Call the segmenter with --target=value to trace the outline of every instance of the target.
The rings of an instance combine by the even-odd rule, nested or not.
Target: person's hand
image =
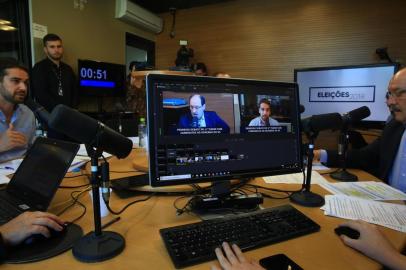
[[[52,214],[43,212],[25,212],[0,227],[0,232],[6,245],[17,245],[32,234],[41,234],[46,237],[50,237],[50,232],[48,228],[50,228],[57,231],[61,231],[63,228],[64,221],[58,217]]]
[[[27,140],[26,136],[22,133],[14,130],[13,124],[10,123],[8,129],[4,133],[0,135],[0,152],[6,151],[17,147],[21,147],[27,145]]]
[[[340,237],[345,244],[361,252],[367,256],[387,266],[393,261],[400,255],[399,253],[385,237],[379,230],[377,226],[368,223],[364,221],[356,221],[350,221],[340,225],[341,226],[347,226],[360,232],[360,237],[357,239],[352,239],[342,234]]]
[[[257,261],[247,258],[243,254],[238,246],[234,244],[230,247],[229,243],[224,242],[222,245],[223,251],[224,249],[225,257],[223,252],[220,248],[216,248],[215,251],[218,260],[222,269],[227,270],[266,270],[262,267],[261,267]],[[218,266],[212,266],[211,269],[214,270],[219,270]]]
[[[313,157],[313,163],[318,163],[320,162],[321,154],[321,150],[314,150],[313,152],[314,156]]]

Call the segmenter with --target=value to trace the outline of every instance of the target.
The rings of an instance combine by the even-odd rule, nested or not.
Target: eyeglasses
[[[194,110],[192,109],[198,110],[203,107],[201,106],[194,106],[190,105],[190,110]]]
[[[406,89],[398,89],[393,92],[393,93],[388,91],[385,96],[387,100],[388,99],[392,98],[396,99],[400,99],[405,92],[406,94]]]

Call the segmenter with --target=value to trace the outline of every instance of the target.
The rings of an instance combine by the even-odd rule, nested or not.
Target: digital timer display
[[[124,65],[101,62],[89,60],[78,60],[79,85],[81,90],[81,93],[85,95],[108,96],[119,96],[125,94],[125,67]]]

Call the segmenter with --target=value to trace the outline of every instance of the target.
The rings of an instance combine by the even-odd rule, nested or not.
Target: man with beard
[[[20,157],[24,155],[28,147],[33,141],[35,133],[35,117],[31,110],[26,106],[23,103],[27,95],[27,86],[29,78],[27,69],[16,62],[15,60],[2,58],[0,61],[0,162],[2,162]]]
[[[373,174],[395,188],[406,192],[406,134],[405,130],[406,122],[406,68],[403,68],[394,75],[389,83],[387,97],[387,102],[393,117],[385,126],[381,136],[376,140],[370,144],[360,149],[354,149],[349,151],[345,162],[349,166],[363,169]],[[339,162],[338,158],[337,151],[315,150],[315,159],[327,163],[328,166],[337,166]]]
[[[61,38],[55,34],[48,34],[43,38],[44,52],[47,57],[34,65],[32,72],[31,87],[34,99],[39,103],[50,113],[57,104],[63,104],[72,107],[76,107],[77,84],[75,75],[71,67],[65,63],[61,61],[64,50]],[[69,139],[62,135],[52,130],[48,130],[48,137],[51,137],[61,139]]]

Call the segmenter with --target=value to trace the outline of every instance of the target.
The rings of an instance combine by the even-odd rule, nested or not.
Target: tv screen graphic
[[[300,115],[304,118],[313,115],[336,112],[343,114],[363,106],[367,106],[371,110],[371,115],[362,121],[364,125],[377,126],[382,125],[386,120],[390,114],[387,106],[385,102],[387,89],[390,80],[398,68],[396,64],[379,64],[377,65],[349,66],[300,69],[295,69],[295,80],[298,84],[299,88],[300,103],[305,106],[305,111]]]
[[[121,96],[125,95],[126,85],[126,73],[125,65],[102,62],[95,61],[91,60],[78,60],[78,67],[79,89],[81,95],[90,96]]]

